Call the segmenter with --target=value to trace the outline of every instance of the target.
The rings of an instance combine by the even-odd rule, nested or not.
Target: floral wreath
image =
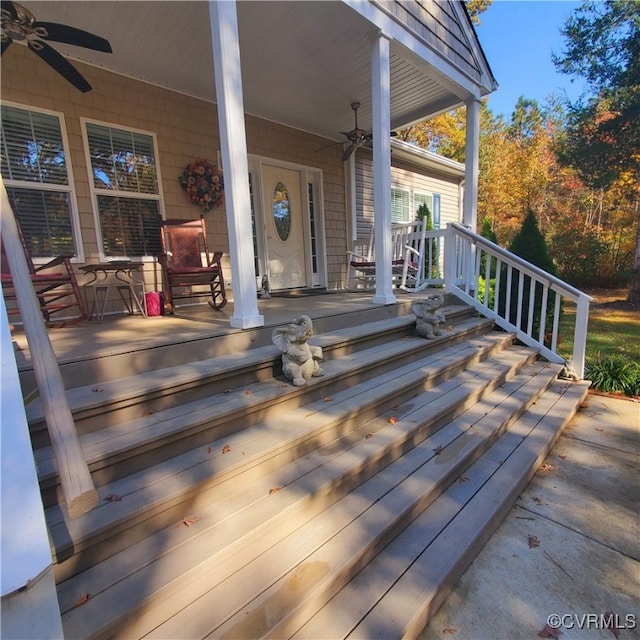
[[[221,206],[224,201],[224,191],[223,174],[215,165],[206,160],[196,160],[188,165],[178,179],[181,185],[191,200],[201,206],[204,212],[208,212],[213,207]]]

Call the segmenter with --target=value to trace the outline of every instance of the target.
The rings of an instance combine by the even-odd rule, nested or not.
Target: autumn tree
[[[558,157],[561,163],[574,167],[584,182],[594,189],[624,189],[628,194],[621,205],[635,216],[635,226],[626,230],[636,237],[634,276],[629,294],[629,301],[640,302],[640,221],[637,216],[640,192],[640,0],[606,0],[606,2],[584,2],[566,22],[562,31],[565,41],[565,52],[553,58],[559,71],[584,78],[588,87],[587,95],[574,102],[567,102],[568,119],[564,137],[558,149]]]

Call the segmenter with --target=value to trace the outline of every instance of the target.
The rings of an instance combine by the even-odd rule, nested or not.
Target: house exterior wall
[[[392,158],[391,176],[392,186],[410,192],[435,193],[441,195],[441,218],[440,227],[444,228],[449,222],[461,222],[461,208],[460,179],[452,176]],[[357,240],[359,244],[368,239],[370,226],[373,222],[373,164],[371,156],[361,153],[357,156],[355,177],[356,185],[356,215],[358,234]]]
[[[40,108],[63,114],[68,140],[85,262],[95,262],[100,258],[83,139],[81,119],[86,118],[110,125],[137,129],[154,134],[157,141],[163,212],[166,217],[190,219],[200,215],[201,210],[188,199],[177,179],[187,164],[197,159],[206,158],[215,163],[220,147],[216,105],[208,102],[93,67],[74,62],[79,71],[91,79],[93,90],[83,95],[24,47],[12,47],[10,55],[2,56],[1,99],[26,108]],[[337,287],[343,278],[346,246],[345,179],[340,144],[315,152],[327,144],[327,140],[247,115],[246,122],[248,153],[320,169],[323,177],[323,206],[328,288]],[[211,246],[224,251],[223,266],[229,275],[227,228],[224,207],[218,207],[205,214]],[[161,272],[155,261],[145,263],[145,277],[148,287],[161,289]]]

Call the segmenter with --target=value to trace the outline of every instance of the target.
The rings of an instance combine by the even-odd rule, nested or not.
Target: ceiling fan
[[[349,140],[350,144],[345,150],[342,157],[342,161],[348,160],[349,158],[357,148],[367,145],[372,141],[373,135],[372,133],[368,133],[363,129],[359,128],[358,124],[357,111],[360,106],[360,102],[352,102],[350,107],[354,110],[355,125],[353,129],[347,132],[340,132]],[[389,134],[393,137],[397,136],[397,132],[393,131]]]
[[[358,123],[358,109],[360,106],[360,102],[352,102],[350,107],[354,110],[355,125],[353,129],[347,132],[340,132],[350,141],[350,146],[346,148],[341,159],[345,161],[351,156],[356,149],[372,140],[372,134],[367,132],[363,129],[359,128]]]
[[[36,21],[35,16],[20,4],[7,0],[2,0],[0,4],[1,30],[1,56],[14,41],[25,45],[32,51],[78,89],[83,92],[90,91],[92,87],[74,66],[48,44],[45,40],[70,44],[102,52],[113,53],[110,43],[101,37],[74,27],[57,23]]]

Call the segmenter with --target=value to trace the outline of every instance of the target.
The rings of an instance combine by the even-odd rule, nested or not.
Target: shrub
[[[484,303],[485,298],[486,282],[484,276],[479,276],[478,283],[477,300]],[[489,280],[489,294],[487,306],[491,309],[494,310],[495,292],[495,285],[496,281],[494,277]]]
[[[519,231],[514,238],[509,248],[511,252],[517,255],[550,274],[555,275],[556,271],[553,261],[550,256],[545,239],[539,228],[535,214],[530,210],[525,218]],[[518,294],[519,277],[520,271],[514,268],[512,274],[510,302],[510,309],[506,309],[506,287],[501,287],[499,305],[501,315],[509,318],[512,323],[516,324],[519,302],[521,306],[521,320],[519,328],[527,332],[530,303],[530,288],[531,278],[524,274],[522,295],[520,301]],[[532,335],[537,336],[542,324],[541,312],[542,308],[543,293],[541,284],[536,284],[534,289],[532,314],[533,318],[532,327]],[[546,335],[552,325],[556,293],[549,291],[545,321]],[[504,265],[501,282],[506,282],[506,268]],[[544,343],[549,343],[547,338]]]
[[[586,361],[586,378],[591,380],[594,389],[609,393],[619,393],[629,396],[640,396],[640,364],[621,354],[602,355],[598,352],[593,360]]]

